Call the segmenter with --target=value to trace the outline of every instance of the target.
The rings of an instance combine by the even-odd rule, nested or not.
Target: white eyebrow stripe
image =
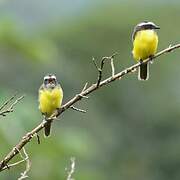
[[[56,77],[57,76],[53,75],[50,77],[56,79]]]
[[[45,76],[44,79],[44,80],[49,79],[49,76]]]
[[[149,25],[156,25],[152,22],[143,22],[139,24],[138,25],[138,26]]]
[[[54,75],[46,75],[45,77],[44,75],[44,80],[47,79],[52,78],[56,79],[56,76]]]

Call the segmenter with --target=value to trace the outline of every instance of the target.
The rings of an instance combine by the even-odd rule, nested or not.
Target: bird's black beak
[[[49,78],[49,83],[52,83],[53,82],[51,78]]]
[[[160,26],[155,25],[154,28],[155,29],[160,29]]]

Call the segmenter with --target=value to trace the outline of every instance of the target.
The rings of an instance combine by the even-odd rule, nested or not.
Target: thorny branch
[[[125,76],[126,75],[131,73],[137,70],[137,69],[142,63],[144,64],[152,60],[153,59],[154,60],[158,57],[164,54],[171,52],[176,49],[180,48],[180,44],[176,44],[178,45],[171,46],[159,52],[155,55],[152,57],[147,59],[142,62],[139,62],[125,69],[118,73],[113,76],[111,76],[106,79],[102,81],[101,82],[102,76],[102,72],[99,71],[99,75],[98,82],[94,84],[93,84],[87,88],[87,82],[84,87],[80,93],[76,95],[66,103],[52,115],[49,119],[49,121],[54,121],[58,117],[65,111],[70,108],[77,102],[86,97],[87,99],[87,95],[102,87],[107,85],[107,84],[111,83],[116,80],[118,80]],[[46,121],[42,121],[39,125],[22,137],[18,144],[17,143],[13,149],[4,157],[0,163],[0,171],[4,171],[4,167],[8,166],[9,161],[14,158],[25,145],[41,130],[42,130],[47,122]],[[101,62],[101,68],[102,70],[103,63],[105,62]]]

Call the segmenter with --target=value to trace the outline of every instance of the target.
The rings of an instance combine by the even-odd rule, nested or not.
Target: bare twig
[[[16,151],[19,151],[20,157],[21,155],[22,160],[19,161],[11,164],[6,165],[2,170],[2,171],[7,169],[11,169],[10,168],[18,165],[28,160],[29,158],[26,152],[24,146],[23,149],[23,153],[25,154],[25,158],[19,150]]]
[[[114,58],[117,54],[118,56],[118,53],[114,53],[110,58],[111,64],[112,74],[112,78],[115,74],[115,70],[114,63]]]
[[[82,113],[86,113],[86,110],[80,109],[73,106],[69,107],[74,110]]]
[[[81,92],[81,93],[85,91],[87,87],[88,83],[86,82]]]
[[[17,96],[17,93],[16,93],[13,95],[0,106],[0,111],[8,104]]]
[[[31,162],[30,162],[28,154],[26,152],[24,147],[23,146],[23,151],[25,156],[24,161],[26,161],[26,168],[24,172],[20,174],[22,175],[17,179],[20,180],[24,179],[28,177],[27,173],[29,172],[31,166]]]
[[[79,97],[84,98],[88,99],[89,97],[81,94],[86,90],[88,83],[85,83],[84,87],[83,88],[80,93],[75,96],[81,96]]]
[[[103,57],[101,61],[100,68],[98,68],[99,75],[98,78],[97,82],[97,86],[98,88],[101,81],[102,77],[102,73],[105,61],[106,60],[110,58],[107,57]]]
[[[94,58],[92,59],[95,66],[99,74],[98,76],[97,83],[97,87],[98,87],[102,78],[102,72],[104,64],[105,58],[107,57],[103,57],[101,61],[100,69],[98,66]]]
[[[92,59],[94,65],[97,70],[99,69],[99,68],[94,57]]]
[[[41,142],[40,141],[40,137],[37,132],[36,134],[35,132],[35,136],[37,137],[37,143],[40,144]]]
[[[23,96],[25,95],[21,96],[15,100],[15,102],[11,104],[12,105],[8,108],[11,109],[13,110],[14,106],[25,97]]]
[[[112,74],[112,78],[115,74],[115,70],[114,63],[114,59],[112,57],[111,62]]]
[[[5,166],[2,170],[10,169],[11,167],[16,166],[24,162],[26,159],[22,159],[24,160],[21,160],[15,163],[10,164]]]
[[[71,161],[70,170],[68,172],[67,180],[74,180],[74,178],[72,176],[75,171],[75,158],[73,157],[69,160]]]
[[[93,84],[85,90],[78,95],[76,95],[66,103],[56,112],[47,120],[49,120],[53,121],[58,117],[65,111],[68,109],[77,102],[81,100],[84,97],[100,88],[117,80],[121,78],[130,73],[134,72],[141,64],[146,63],[164,54],[171,52],[176,49],[180,48],[180,44],[179,44],[172,46],[165,49],[159,52],[154,56],[145,60],[141,63],[139,62],[125,69],[118,73],[113,76],[111,76],[104,80],[99,83],[99,86],[97,86],[97,83]],[[22,137],[18,144],[15,147],[17,148],[12,148],[12,150],[4,157],[0,163],[0,171],[2,171],[4,167],[6,167],[9,161],[15,157],[19,152],[18,150],[21,150],[34,136],[37,133],[44,128],[44,127],[47,122],[48,121],[42,121],[39,125]]]
[[[13,102],[11,101],[15,99],[14,98],[18,95],[16,94],[14,95],[3,104],[0,108],[0,116],[5,116],[9,113],[14,111],[14,106],[20,101],[24,98],[24,95],[19,97],[20,98],[18,98]],[[6,106],[11,102],[12,102],[9,107],[6,108]]]
[[[114,64],[113,60],[114,58],[117,54],[118,53],[114,53],[114,54],[108,57],[107,55],[107,57],[103,57],[100,64],[100,66],[99,68],[94,58],[92,59],[95,66],[98,71],[99,75],[98,74],[97,87],[98,87],[102,79],[102,73],[105,61],[108,60],[112,61],[111,62],[112,76],[114,76],[115,72]]]

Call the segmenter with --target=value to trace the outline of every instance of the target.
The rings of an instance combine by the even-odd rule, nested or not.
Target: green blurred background
[[[0,159],[14,146],[25,133],[40,123],[42,118],[38,108],[38,89],[42,82],[43,76],[50,72],[55,73],[64,90],[64,103],[81,90],[85,82],[93,83],[97,78],[97,72],[92,63],[92,56],[98,60],[119,51],[119,56],[115,58],[116,73],[134,63],[131,54],[132,45],[131,34],[134,26],[139,22],[146,20],[153,21],[161,27],[159,31],[159,50],[167,47],[171,44],[180,43],[180,0],[150,0],[141,0],[137,1],[125,0],[79,0],[75,1],[55,0],[12,0],[1,0],[0,5],[0,100],[1,104],[16,91],[20,94],[26,94],[25,99],[15,107],[15,111],[4,118],[0,118]],[[76,158],[76,170],[73,177],[78,180],[170,180],[180,180],[180,86],[179,79],[180,53],[179,50],[161,57],[151,66],[149,82],[139,82],[136,74],[128,75],[120,81],[115,82],[90,95],[90,99],[79,102],[75,106],[87,109],[87,113],[83,114],[69,110],[61,116],[61,120],[54,123],[51,137],[45,140],[41,131],[41,142],[38,146],[35,138],[26,146],[32,165],[29,176],[32,180],[66,179],[67,173],[64,169],[69,166],[71,156]],[[25,163],[0,174],[0,179],[7,180],[17,179],[25,167]],[[110,66],[107,62],[103,76],[104,78],[110,76]]]

